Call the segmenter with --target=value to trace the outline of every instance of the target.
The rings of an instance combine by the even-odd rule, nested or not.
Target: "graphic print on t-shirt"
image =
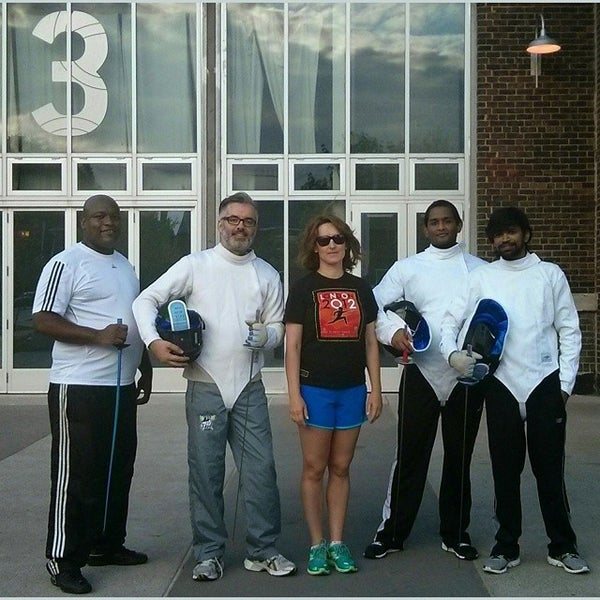
[[[358,339],[360,334],[361,318],[361,312],[357,292],[351,289],[341,290],[318,290],[314,291],[317,311],[316,319],[317,323],[317,333],[318,339],[339,340]]]

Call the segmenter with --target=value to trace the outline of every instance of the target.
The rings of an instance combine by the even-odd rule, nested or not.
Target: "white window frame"
[[[7,196],[30,196],[34,197],[43,196],[63,196],[67,194],[67,158],[54,158],[46,156],[40,157],[26,156],[28,157],[7,157]],[[40,164],[59,164],[61,167],[61,188],[58,190],[13,190],[13,174],[12,167],[17,164],[29,164],[33,165]]]
[[[78,186],[78,166],[85,163],[96,164],[126,164],[126,188],[122,190],[115,189],[97,190],[98,193],[105,193],[117,196],[117,195],[126,196],[131,195],[132,191],[132,158],[119,158],[97,157],[87,155],[84,157],[74,157],[71,164],[72,182],[72,192],[74,196],[84,195],[88,195],[95,190],[80,190]]]
[[[290,158],[288,168],[288,182],[289,188],[288,192],[290,197],[301,197],[312,196],[327,197],[342,196],[346,194],[346,158],[327,154],[327,158],[313,158],[309,157],[297,158]],[[296,165],[310,164],[339,165],[339,188],[331,190],[296,190],[294,187],[294,170]]]
[[[352,195],[365,196],[379,196],[390,197],[390,195],[405,195],[405,162],[404,158],[398,157],[394,157],[386,158],[379,155],[357,157],[356,155],[351,155],[350,192]],[[356,190],[356,166],[365,164],[395,164],[398,168],[398,190]]]
[[[415,157],[414,155],[409,158],[409,178],[410,182],[409,189],[410,196],[430,196],[433,194],[456,195],[464,196],[465,192],[465,161],[464,157],[448,156],[449,157],[437,156],[435,158]],[[424,164],[450,164],[458,166],[458,189],[427,189],[417,190],[415,185],[416,179],[416,165],[421,165]]]
[[[184,196],[191,197],[197,195],[198,184],[197,179],[198,166],[196,157],[163,157],[155,155],[151,157],[138,157],[137,161],[136,178],[136,193],[140,196],[163,196],[167,195],[172,196]],[[143,189],[143,169],[145,164],[189,164],[191,167],[190,173],[191,183],[191,188],[187,190],[176,189],[146,190]]]
[[[280,155],[273,156],[265,155],[258,155],[254,157],[234,158],[230,155],[227,160],[226,164],[227,172],[226,176],[227,196],[237,191],[242,191],[233,187],[233,172],[234,166],[246,164],[247,165],[260,165],[265,164],[277,166],[277,190],[244,190],[253,197],[255,196],[263,198],[273,197],[280,198],[284,191],[284,176],[283,160]]]

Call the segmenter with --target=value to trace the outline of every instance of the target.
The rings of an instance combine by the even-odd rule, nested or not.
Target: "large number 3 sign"
[[[82,110],[72,116],[71,123],[72,127],[71,132],[73,136],[83,135],[94,131],[102,122],[106,114],[108,105],[108,97],[106,85],[98,73],[108,54],[108,41],[103,27],[93,16],[80,11],[73,11],[71,18],[71,30],[83,38],[84,48],[81,57],[71,62],[71,82],[78,84],[84,92],[84,101]],[[49,14],[41,19],[32,34],[51,45],[60,33],[69,33],[69,14],[65,10]],[[32,116],[43,129],[51,134],[63,136],[68,135],[67,116],[58,112],[51,102],[32,112]],[[52,81],[69,83],[69,70],[67,61],[52,61]]]

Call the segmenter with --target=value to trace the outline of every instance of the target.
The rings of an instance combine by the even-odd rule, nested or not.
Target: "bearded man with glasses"
[[[255,255],[252,246],[257,231],[258,215],[256,204],[248,194],[239,192],[224,199],[219,206],[218,226],[220,241],[215,247],[185,256],[141,293],[134,303],[133,308],[143,341],[158,360],[166,366],[184,367],[183,375],[188,381],[186,395],[186,413],[188,429],[189,490],[195,564],[192,575],[194,580],[210,581],[222,578],[224,565],[223,558],[228,535],[225,527],[223,495],[226,447],[228,442],[239,472],[247,524],[245,569],[252,571],[264,571],[274,576],[291,575],[297,567],[278,552],[275,545],[281,529],[280,500],[277,485],[267,400],[260,373],[265,360],[261,351],[275,348],[283,341],[283,289],[278,272],[269,264]],[[183,299],[189,309],[198,312],[205,324],[201,354],[191,362],[178,346],[160,338],[155,325],[158,308],[175,299]]]

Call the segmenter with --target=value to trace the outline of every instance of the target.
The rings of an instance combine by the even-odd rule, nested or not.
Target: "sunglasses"
[[[330,236],[318,236],[316,239],[317,244],[322,247],[328,246],[331,240],[337,245],[343,245],[346,241],[346,237],[342,234],[337,234]]]

